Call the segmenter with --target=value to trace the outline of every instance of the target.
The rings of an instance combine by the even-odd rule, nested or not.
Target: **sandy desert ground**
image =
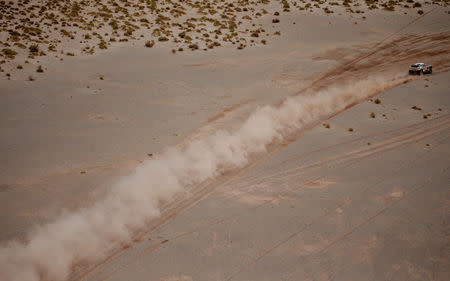
[[[0,88],[0,280],[24,281],[45,280],[158,280],[448,280],[450,276],[449,248],[450,124],[450,12],[447,1],[347,1],[309,1],[1,1],[0,45],[2,53]],[[433,65],[433,75],[408,76],[408,65],[420,61]]]

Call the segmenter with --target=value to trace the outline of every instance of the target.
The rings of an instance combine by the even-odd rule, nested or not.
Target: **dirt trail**
[[[403,37],[379,46],[375,51],[370,52],[370,56],[363,53],[357,58],[338,66],[322,75],[314,81],[310,87],[295,94],[297,95],[305,91],[317,91],[326,88],[350,83],[352,81],[363,79],[384,71],[394,73],[401,69],[410,61],[415,58],[424,56],[429,58],[428,62],[431,64],[440,65],[436,72],[446,72],[450,67],[450,63],[446,56],[450,55],[450,50],[445,48],[443,42],[450,43],[450,34],[439,34],[428,36],[413,36]],[[155,220],[155,225],[151,226],[152,231],[167,223],[172,218],[200,199],[214,190],[206,190],[205,186],[211,185],[211,180],[194,187],[185,194],[180,194],[172,201],[165,204],[162,208],[162,213],[161,217]],[[272,145],[269,151],[268,156],[296,140],[303,132],[298,132],[294,134],[286,137],[287,142]],[[411,81],[414,77],[401,80],[392,81],[392,87]],[[406,52],[402,56],[396,55],[403,49],[411,44],[415,44],[415,48]],[[242,170],[256,166],[254,162]],[[256,163],[262,162],[261,159],[254,159]],[[308,128],[309,129],[321,122],[318,122]],[[210,122],[216,121],[221,118],[216,118]],[[220,182],[219,178],[214,182]],[[334,114],[326,118],[331,118]],[[373,146],[371,150],[376,149]],[[356,105],[352,104],[349,107]]]
[[[299,91],[295,95],[310,93],[332,87],[337,87],[357,81],[382,73],[389,73],[397,76],[390,82],[390,88],[410,81],[417,78],[406,75],[407,67],[411,62],[422,61],[432,65],[435,72],[447,72],[450,68],[450,50],[446,47],[450,45],[450,32],[437,34],[400,36],[392,41],[380,43],[373,50],[367,45],[367,52],[364,52],[365,46],[358,46],[361,54],[357,57],[343,63],[312,80],[311,85]],[[213,180],[208,180],[200,184],[189,187],[187,191],[179,194],[172,200],[163,204],[161,208],[161,216],[153,220],[135,236],[135,240],[139,241],[149,235],[222,187],[238,179],[248,171],[267,160],[289,144],[296,141],[304,132],[319,124],[321,119],[303,129],[285,137],[285,141],[274,143],[268,147],[266,155],[253,156],[248,165],[239,170],[224,174]],[[107,264],[127,251],[127,246],[112,253],[102,262],[95,265],[77,267],[83,269],[74,271],[70,280],[84,280]],[[382,146],[374,146],[370,148],[337,157],[334,161],[345,161],[363,157],[374,153],[381,149],[388,149],[409,141],[406,135],[397,140],[393,139]],[[414,138],[421,138],[423,134],[435,132],[429,128],[427,132],[414,132]],[[323,165],[323,163],[317,163],[310,168]],[[448,120],[446,116],[443,122],[448,126]],[[326,116],[325,119],[329,118],[339,113],[335,113],[330,116]],[[157,246],[145,251],[153,251]],[[347,108],[356,104],[352,102]],[[399,77],[398,73],[405,73]]]

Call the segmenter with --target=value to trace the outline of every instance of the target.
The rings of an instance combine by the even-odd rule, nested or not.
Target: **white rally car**
[[[417,75],[426,74],[431,74],[432,72],[432,67],[431,65],[427,65],[424,63],[416,63],[412,65],[411,65],[409,69],[409,74],[419,74]]]

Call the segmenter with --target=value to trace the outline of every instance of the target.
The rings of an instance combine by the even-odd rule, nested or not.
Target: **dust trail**
[[[248,161],[251,154],[265,152],[269,144],[282,140],[284,136],[292,133],[313,121],[341,110],[350,105],[406,81],[406,76],[390,76],[368,78],[352,84],[343,85],[288,98],[279,106],[264,106],[253,112],[240,128],[233,132],[221,131],[202,139],[193,141],[184,148],[169,147],[159,156],[142,164],[133,174],[123,178],[113,186],[105,197],[91,206],[73,213],[63,215],[54,221],[39,227],[29,234],[26,243],[13,242],[0,250],[0,280],[17,281],[64,280],[68,278],[72,264],[81,261],[94,262],[104,257],[106,253],[121,242],[128,241],[133,231],[144,226],[148,220],[159,215],[158,205],[163,200],[168,200],[176,193],[188,186],[212,178],[225,171],[244,166]]]

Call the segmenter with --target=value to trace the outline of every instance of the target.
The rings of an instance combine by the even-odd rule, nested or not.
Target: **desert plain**
[[[450,172],[450,9],[447,1],[177,1],[0,1],[0,63],[0,281],[96,280],[189,281],[196,280],[448,280],[450,276],[449,248]],[[433,65],[433,74],[408,76],[409,66],[418,61]]]

